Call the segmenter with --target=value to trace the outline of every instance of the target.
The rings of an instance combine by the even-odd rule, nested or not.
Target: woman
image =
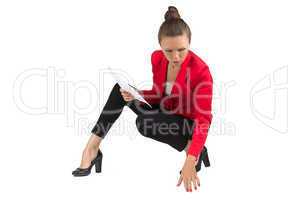
[[[196,190],[200,183],[197,174],[201,166],[201,161],[203,161],[205,166],[209,166],[209,162],[207,152],[204,146],[212,118],[211,112],[212,90],[213,81],[208,66],[194,53],[189,48],[191,37],[191,32],[189,26],[181,19],[176,7],[170,6],[165,14],[165,20],[160,27],[158,35],[159,43],[162,49],[153,52],[151,58],[153,77],[153,86],[151,90],[137,90],[151,105],[151,108],[146,104],[137,100],[129,93],[121,89],[118,83],[114,86],[95,126],[92,130],[92,134],[83,152],[80,167],[71,173],[75,176],[85,176],[90,174],[92,168],[94,164],[97,172],[101,172],[102,153],[99,149],[99,145],[113,124],[118,118],[122,112],[124,106],[128,106],[131,110],[137,114],[136,123],[139,132],[145,136],[167,144],[179,151],[185,150],[187,157],[180,172],[181,174],[177,184],[178,187],[183,181],[186,191],[192,191],[192,184]]]

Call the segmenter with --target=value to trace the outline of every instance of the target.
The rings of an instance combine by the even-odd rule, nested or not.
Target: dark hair
[[[189,27],[186,23],[180,16],[178,11],[176,7],[172,6],[169,6],[167,11],[164,16],[165,20],[161,25],[159,29],[158,36],[158,40],[160,44],[161,41],[163,36],[177,36],[182,35],[185,33],[186,33],[190,44],[191,38],[191,31]]]

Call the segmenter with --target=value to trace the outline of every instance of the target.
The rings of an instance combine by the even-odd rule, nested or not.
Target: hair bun
[[[179,19],[181,18],[177,9],[175,6],[169,6],[168,9],[168,11],[166,12],[164,17],[166,21],[169,20],[175,19]]]

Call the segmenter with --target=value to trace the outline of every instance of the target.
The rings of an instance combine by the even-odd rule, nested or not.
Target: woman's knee
[[[119,93],[120,89],[120,85],[117,83],[115,83],[112,89],[112,91],[118,91]]]
[[[121,94],[120,89],[121,88],[119,84],[117,83],[116,83],[111,90],[110,97],[116,98],[120,100],[117,100],[122,102],[119,102],[123,104],[126,103],[123,98]]]

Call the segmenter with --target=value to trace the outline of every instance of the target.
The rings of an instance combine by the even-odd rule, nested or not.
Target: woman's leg
[[[89,139],[86,145],[82,154],[82,160],[81,158],[80,168],[86,168],[90,166],[92,160],[96,157],[102,138],[94,134],[92,134]]]
[[[98,119],[96,124],[92,130],[91,132],[96,135],[102,138],[103,139],[106,135],[116,120],[118,119],[122,112],[124,108],[124,106],[127,106],[134,112],[138,115],[143,114],[148,111],[151,111],[151,113],[157,113],[158,107],[157,109],[157,105],[153,105],[152,109],[146,105],[143,105],[139,104],[138,100],[134,100],[130,102],[126,102],[123,98],[120,92],[120,88],[119,84],[115,84],[103,109]]]
[[[147,112],[140,115],[136,118],[136,124],[139,131],[143,136],[165,143],[169,145],[179,151],[184,150],[188,144],[188,142],[192,135],[194,127],[194,123],[193,120],[184,117],[180,115],[160,112],[161,113],[151,113]]]
[[[136,120],[136,124],[140,133],[146,137],[148,137],[160,142],[165,143],[169,145],[179,151],[185,150],[186,155],[191,142],[192,135],[194,127],[194,123],[193,120],[185,118],[179,115],[162,113],[154,114],[145,113],[138,116]],[[199,162],[199,155],[197,159]],[[197,165],[197,163],[194,164]]]
[[[184,117],[180,115],[167,113],[152,113],[146,112],[146,113],[139,115],[136,120],[136,124],[140,133],[146,137],[148,137],[160,142],[166,143],[167,144],[179,151],[185,150],[186,156],[191,143],[194,126],[195,126],[193,120]],[[197,159],[199,161],[200,153]]]
[[[140,104],[137,99],[130,102],[126,102],[123,98],[120,92],[120,88],[119,84],[115,84],[111,91],[107,101],[99,117],[96,124],[91,131],[92,133],[84,149],[80,166],[80,168],[86,168],[90,165],[91,161],[95,158],[101,142],[104,138],[114,123],[120,116],[123,110],[124,106],[127,106],[134,112],[138,115],[142,114],[148,111],[155,113],[159,106],[157,105],[152,105],[152,109],[145,104]]]

